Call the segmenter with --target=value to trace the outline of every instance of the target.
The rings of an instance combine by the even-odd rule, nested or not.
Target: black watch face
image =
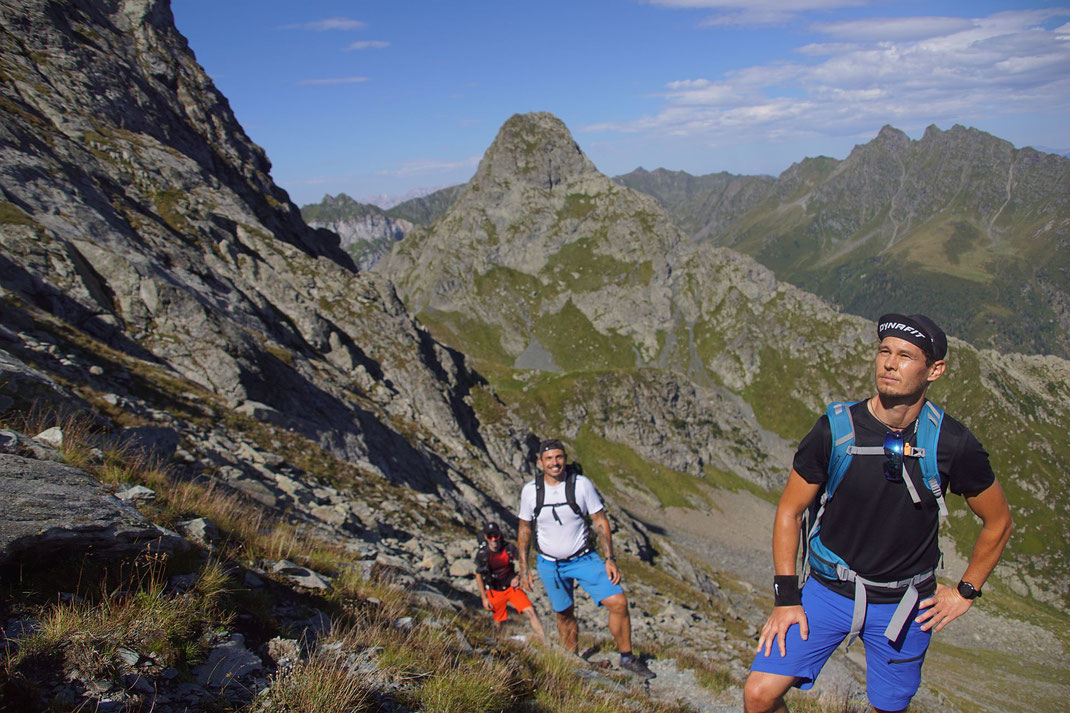
[[[969,599],[973,599],[979,596],[979,592],[968,582],[963,581],[959,583],[957,588],[960,595],[964,598]]]

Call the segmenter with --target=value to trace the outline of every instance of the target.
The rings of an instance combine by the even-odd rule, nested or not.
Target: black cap
[[[497,523],[492,521],[488,521],[485,525],[483,529],[484,536],[490,536],[501,537],[502,533]]]
[[[542,453],[552,450],[557,450],[566,451],[564,444],[560,440],[551,438],[553,439],[547,439],[540,442],[538,450],[540,457]]]
[[[948,348],[946,335],[931,319],[924,315],[914,314],[907,316],[895,313],[889,313],[880,317],[877,323],[878,338],[882,340],[887,337],[898,337],[918,346],[928,355],[937,361],[945,358]]]

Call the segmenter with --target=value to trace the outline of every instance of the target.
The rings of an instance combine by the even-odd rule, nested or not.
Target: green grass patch
[[[747,492],[774,505],[778,503],[780,494],[778,490],[766,490],[733,472],[721,470],[707,464],[703,470],[706,482],[715,487],[734,493]]]
[[[679,667],[692,670],[700,684],[705,688],[715,694],[721,694],[731,686],[737,683],[728,669],[690,652],[677,652],[672,655]]]
[[[0,201],[0,224],[7,225],[21,225],[29,227],[40,227],[40,225],[28,214],[16,205],[8,201]]]
[[[558,220],[581,220],[589,215],[596,207],[595,199],[591,195],[570,193],[566,197],[565,205],[558,212]]]
[[[501,343],[501,328],[472,318],[465,314],[458,312],[441,311],[427,308],[418,315],[420,320],[436,340],[463,350],[470,357],[506,366],[512,366],[514,357],[507,353]]]
[[[171,189],[156,193],[153,197],[153,203],[157,213],[163,221],[177,233],[184,235],[189,234],[192,230],[189,222],[178,207],[185,201],[185,193],[177,189]]]
[[[584,371],[634,367],[636,359],[631,340],[618,334],[607,335],[598,331],[583,313],[569,300],[557,314],[539,316],[533,331],[540,342],[553,356],[555,363],[566,371]]]
[[[600,228],[594,236],[582,238],[565,244],[550,258],[542,272],[573,292],[586,292],[595,291],[606,285],[617,285],[648,284],[653,274],[653,265],[648,261],[636,264],[621,261],[614,257],[597,251],[597,246],[605,240],[605,228]]]
[[[663,507],[708,507],[709,503],[696,478],[645,460],[628,446],[609,441],[595,434],[589,426],[584,426],[575,440],[576,458],[584,465],[584,472],[600,487],[614,487],[616,481],[627,481],[641,486],[652,493]]]

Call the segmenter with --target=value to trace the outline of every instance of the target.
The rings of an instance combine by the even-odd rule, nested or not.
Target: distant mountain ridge
[[[343,193],[333,197],[328,195],[318,204],[305,205],[301,209],[302,216],[311,227],[326,229],[338,235],[341,247],[349,254],[360,269],[370,269],[384,253],[389,251],[393,243],[401,239],[413,226],[412,222],[391,218],[378,206],[360,203]]]
[[[616,179],[656,197],[691,235],[750,254],[785,279],[833,300],[848,311],[875,319],[889,300],[935,316],[954,335],[999,349],[1070,356],[1070,159],[1013,145],[983,132],[958,126],[944,132],[933,126],[917,142],[887,125],[872,142],[857,146],[846,159],[809,158],[793,165],[774,180],[721,174],[699,177],[670,172],[634,172]],[[711,188],[721,186],[748,186],[733,202],[711,200]]]
[[[681,228],[699,240],[724,229],[736,218],[762,199],[775,181],[774,177],[737,175],[725,172],[696,176],[680,171],[672,171],[661,168],[648,172],[641,167],[628,174],[614,177],[614,181],[657,198]]]
[[[304,205],[301,209],[302,216],[310,226],[329,230],[339,236],[342,248],[350,255],[361,269],[369,269],[416,225],[425,225],[433,221],[454,201],[463,186],[452,186],[404,201],[385,211],[377,205],[359,202],[342,193],[335,196],[325,195],[320,203]]]

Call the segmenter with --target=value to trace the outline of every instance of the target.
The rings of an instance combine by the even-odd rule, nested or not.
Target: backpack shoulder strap
[[[917,436],[917,445],[920,449],[924,449],[924,454],[921,458],[921,467],[924,480],[938,502],[939,511],[941,516],[947,516],[948,512],[943,494],[941,480],[938,468],[937,451],[940,430],[945,412],[931,401],[927,400],[919,417],[919,424]]]
[[[815,569],[824,575],[835,578],[834,572],[826,562],[837,562],[839,557],[827,549],[820,540],[820,523],[826,504],[845,475],[854,453],[855,434],[850,409],[854,402],[834,402],[827,405],[826,412],[831,432],[831,444],[829,461],[827,469],[828,477],[820,492],[804,513],[801,526],[801,559],[802,581],[807,580],[811,569]]]
[[[856,402],[834,402],[829,404],[826,410],[831,430],[831,448],[828,469],[828,479],[824,489],[827,496],[831,497],[847,470],[854,452],[855,432],[850,409]]]
[[[545,503],[545,489],[544,475],[541,473],[537,473],[535,477],[535,483],[536,499],[533,516],[533,520],[537,521],[539,514]]]
[[[567,503],[576,515],[583,517],[584,515],[579,506],[576,497],[577,470],[569,468],[566,474],[565,489],[566,499]]]

